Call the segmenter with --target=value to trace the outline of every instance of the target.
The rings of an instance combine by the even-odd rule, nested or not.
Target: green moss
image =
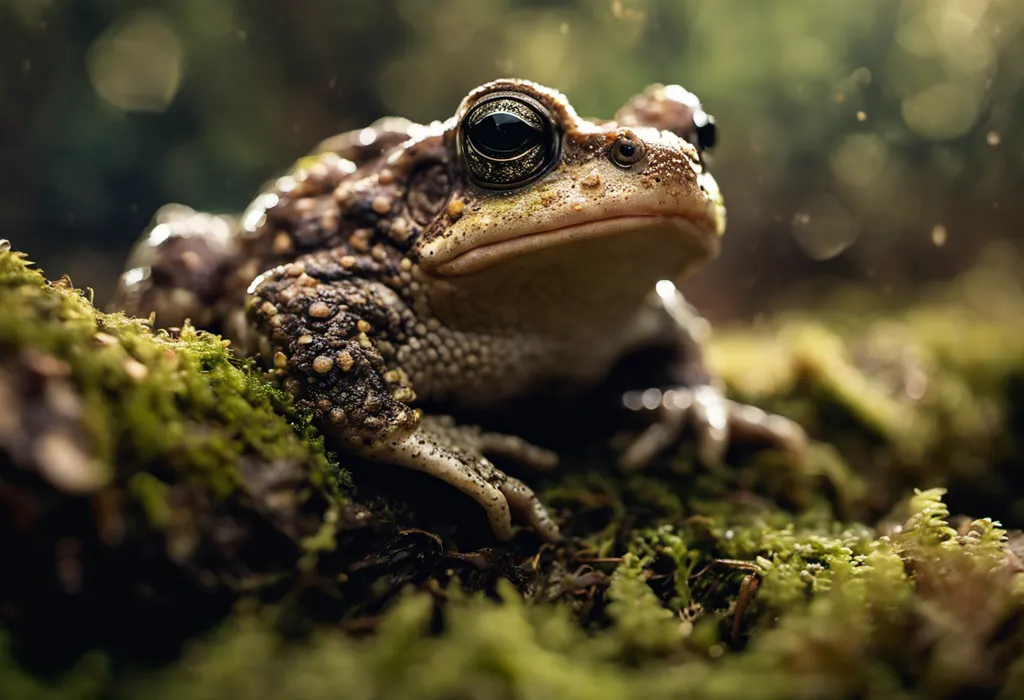
[[[343,490],[349,478],[329,456],[309,423],[252,363],[234,358],[221,338],[186,327],[178,333],[152,332],[145,321],[99,312],[67,279],[50,284],[18,254],[0,250],[0,504],[0,546],[7,560],[18,562],[19,576],[0,580],[0,606],[23,655],[37,665],[61,666],[80,652],[95,647],[126,649],[128,654],[167,655],[183,637],[220,619],[240,595],[277,599],[316,569],[323,554],[334,551],[335,535],[351,502]],[[60,619],[60,632],[54,640],[37,633]]]
[[[827,305],[809,321],[804,313],[762,322],[755,328],[722,332],[715,340],[708,357],[735,397],[794,417],[832,453],[817,452],[802,470],[814,464],[842,502],[844,517],[872,520],[916,487],[948,486],[950,502],[956,510],[981,508],[1004,521],[1024,525],[1024,493],[1006,483],[1005,471],[1019,462],[1024,443],[1019,425],[1024,377],[1024,335],[1019,332],[1024,306],[1019,257],[1001,247],[957,282],[925,291],[920,298],[897,308],[892,301],[863,294]]]
[[[374,637],[357,641],[337,631],[322,631],[303,644],[284,642],[265,617],[244,611],[213,635],[195,642],[177,665],[158,673],[126,674],[105,687],[112,697],[280,698],[289,697],[438,698],[657,698],[807,697],[928,698],[1001,689],[1004,698],[1022,690],[1020,674],[1004,665],[1008,650],[1019,654],[1024,595],[1017,578],[1003,569],[1002,536],[984,520],[960,537],[944,522],[939,492],[922,492],[909,503],[911,514],[899,538],[872,538],[865,532],[827,533],[797,528],[751,534],[745,549],[779,548],[764,565],[763,584],[758,596],[759,622],[745,651],[730,651],[699,618],[696,626],[676,615],[653,595],[645,562],[656,548],[685,555],[679,535],[665,528],[638,545],[647,555],[626,554],[614,573],[608,593],[609,624],[598,632],[584,633],[562,604],[526,604],[510,586],[500,586],[500,602],[450,589],[442,612],[444,633],[430,633],[438,602],[427,593],[408,593],[380,620]],[[66,697],[93,697],[97,675],[106,667],[87,657],[65,679]],[[27,687],[33,682],[15,674],[5,680]]]
[[[111,679],[111,669],[108,661],[101,653],[91,653],[80,658],[72,670],[61,673],[59,677],[46,679],[27,673],[20,668],[13,658],[9,641],[6,635],[0,633],[0,696],[14,700],[58,700],[71,699],[90,700],[103,697],[109,687]]]
[[[321,440],[297,439],[296,430],[307,431],[308,418],[293,415],[293,425],[280,416],[288,411],[288,400],[249,363],[235,359],[220,338],[185,326],[175,338],[165,332],[153,333],[144,321],[101,313],[66,279],[51,286],[16,253],[0,252],[0,356],[12,356],[27,349],[65,364],[84,405],[83,421],[97,465],[110,480],[116,469],[144,473],[153,466],[189,474],[223,498],[242,486],[236,467],[243,456],[255,456],[268,462],[295,461],[307,464],[316,486],[327,487],[347,478],[326,458]]]
[[[1013,325],[1024,313],[1024,291],[1009,262],[966,277],[917,305],[871,314],[835,311],[809,322],[795,317],[721,335],[710,353],[734,396],[799,418],[815,438],[803,459],[776,453],[741,454],[719,470],[700,469],[683,453],[643,473],[623,473],[603,463],[535,478],[544,500],[566,518],[573,541],[541,548],[527,535],[504,547],[453,554],[451,541],[411,529],[368,546],[356,559],[345,559],[342,501],[334,499],[302,534],[296,589],[321,589],[331,601],[316,608],[243,600],[217,630],[191,639],[181,658],[153,671],[131,670],[94,653],[46,683],[20,670],[0,651],[0,697],[23,697],[482,698],[850,698],[1019,697],[1024,691],[1024,583],[1013,530],[1024,524],[1024,492],[1008,476],[1024,454],[1018,422],[1024,414],[1024,341]],[[0,293],[27,310],[0,316],[0,348],[35,350],[65,361],[91,407],[88,427],[109,478],[120,480],[158,530],[175,521],[172,475],[180,471],[225,499],[246,486],[237,465],[248,454],[309,464],[309,491],[351,484],[348,473],[334,472],[305,416],[278,417],[288,402],[249,365],[233,360],[217,338],[187,330],[178,338],[149,333],[140,321],[98,314],[70,287],[48,287],[17,258],[0,256]],[[746,607],[739,602],[755,582],[758,589]],[[118,341],[95,344],[97,330]],[[145,378],[129,365],[129,359],[148,368]],[[389,592],[404,582],[413,584],[398,596]],[[366,599],[337,603],[361,590]]]
[[[644,567],[644,559],[632,553],[623,555],[623,561],[612,574],[607,595],[608,599],[607,613],[614,626],[615,634],[607,639],[617,647],[617,656],[638,660],[651,656],[663,655],[678,647],[682,639],[678,619],[671,609],[663,605],[647,583],[648,569]]]
[[[150,474],[142,472],[134,475],[128,480],[128,489],[142,506],[150,525],[159,530],[163,530],[170,524],[172,517],[170,506],[168,502],[169,488],[167,484]]]

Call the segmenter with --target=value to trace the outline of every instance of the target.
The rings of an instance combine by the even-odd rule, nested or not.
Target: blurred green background
[[[847,284],[867,284],[894,297],[965,268],[990,244],[1024,245],[1024,0],[456,0],[0,0],[0,232],[53,276],[68,272],[77,285],[95,287],[98,301],[107,299],[128,249],[158,207],[171,200],[220,211],[241,211],[259,186],[323,138],[390,113],[425,121],[449,117],[466,90],[499,76],[527,77],[563,90],[581,113],[605,117],[649,82],[678,82],[697,93],[721,126],[713,167],[725,194],[730,220],[723,257],[691,281],[689,293],[713,318],[736,317],[782,305],[814,305],[823,291]]]

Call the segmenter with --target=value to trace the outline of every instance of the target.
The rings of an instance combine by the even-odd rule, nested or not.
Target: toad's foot
[[[627,392],[623,397],[623,403],[629,409],[639,411],[646,410],[658,412],[656,420],[629,445],[620,457],[620,465],[628,469],[644,468],[659,454],[678,443],[686,426],[690,425],[697,435],[697,458],[705,465],[720,465],[730,441],[758,444],[795,453],[801,453],[806,444],[806,435],[802,428],[788,418],[766,412],[753,406],[742,404],[726,399],[719,390],[709,385],[703,385],[691,388],[655,389]]]
[[[449,417],[424,417],[413,431],[403,436],[392,435],[364,448],[364,455],[370,458],[425,472],[448,483],[476,500],[486,511],[496,538],[507,541],[512,535],[512,513],[524,520],[545,540],[553,541],[560,538],[559,529],[532,490],[522,482],[501,472],[485,457],[483,453],[499,454],[513,458],[535,468],[547,469],[554,466],[556,458],[553,454],[529,444],[515,437],[484,432],[474,427],[457,425]]]

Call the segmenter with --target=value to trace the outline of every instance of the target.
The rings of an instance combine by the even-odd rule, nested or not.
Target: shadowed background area
[[[690,281],[688,293],[713,319],[734,318],[785,305],[813,306],[821,292],[860,282],[897,297],[928,280],[944,278],[967,267],[985,247],[999,241],[1021,247],[1024,173],[1024,4],[1017,0],[797,0],[771,4],[742,0],[375,0],[312,0],[290,4],[252,0],[97,0],[93,1],[5,0],[0,9],[0,232],[29,254],[52,278],[68,272],[77,285],[94,287],[99,302],[108,299],[128,249],[158,207],[170,200],[217,211],[241,211],[259,186],[325,137],[392,113],[418,120],[445,119],[471,87],[503,75],[530,78],[563,90],[582,114],[606,117],[648,82],[678,82],[697,93],[721,126],[713,167],[725,194],[730,220],[722,259]]]

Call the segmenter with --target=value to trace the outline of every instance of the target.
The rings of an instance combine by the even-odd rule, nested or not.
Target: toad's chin
[[[576,348],[583,342],[598,356],[604,344],[613,352],[611,340],[633,316],[660,279],[677,280],[717,253],[720,238],[712,226],[677,215],[633,215],[608,218],[494,241],[447,260],[435,268],[420,267],[435,283],[427,285],[431,308],[442,322],[464,330],[507,334],[511,329],[523,335],[532,335]]]
[[[537,258],[537,264],[545,260],[576,259],[577,264],[594,264],[592,253],[619,257],[625,271],[632,267],[638,256],[649,257],[644,253],[651,253],[644,268],[664,268],[665,276],[674,277],[672,266],[689,267],[717,255],[719,243],[718,228],[714,220],[705,219],[698,221],[690,216],[659,213],[623,215],[583,222],[548,230],[541,230],[483,244],[435,266],[424,260],[424,269],[440,277],[456,277],[473,274],[524,257]],[[667,265],[657,264],[659,256]]]

